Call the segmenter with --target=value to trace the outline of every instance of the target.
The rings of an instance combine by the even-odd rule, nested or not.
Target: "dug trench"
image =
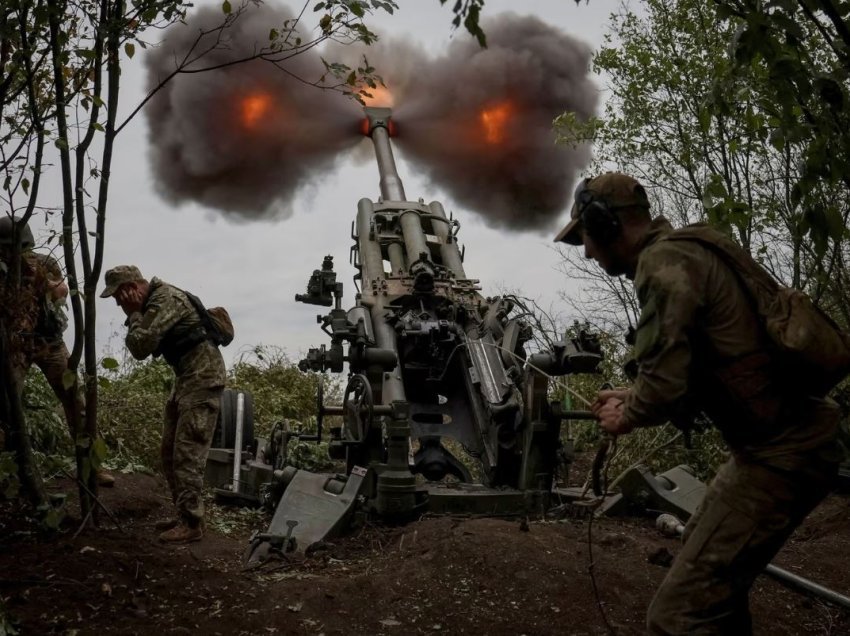
[[[598,600],[592,589],[589,567],[587,520],[564,520],[426,517],[402,527],[367,525],[305,557],[273,561],[253,570],[244,570],[240,561],[251,531],[269,521],[256,514],[212,509],[207,533],[201,542],[182,546],[160,545],[153,525],[172,511],[162,480],[145,474],[118,474],[115,487],[100,494],[120,526],[102,514],[100,528],[79,530],[79,519],[67,519],[64,530],[46,536],[9,501],[0,507],[0,593],[8,616],[20,634],[212,634],[608,634],[600,607],[616,634],[643,634],[644,610],[665,573],[665,564],[678,549],[678,541],[660,536],[649,519],[596,519],[592,528],[594,571],[599,591]],[[775,564],[846,594],[850,591],[850,519],[847,496],[835,494],[819,506],[778,556]],[[791,591],[761,576],[750,597],[757,635],[850,634],[850,614]],[[73,493],[73,483],[53,482],[52,488]]]

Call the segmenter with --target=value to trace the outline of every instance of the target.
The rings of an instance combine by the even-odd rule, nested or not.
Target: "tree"
[[[173,0],[140,0],[128,5],[124,0],[10,0],[0,10],[0,116],[5,124],[0,139],[0,169],[3,173],[2,200],[7,213],[28,222],[36,210],[61,215],[61,231],[56,234],[62,250],[70,291],[73,331],[73,343],[67,376],[68,385],[76,384],[80,362],[87,406],[84,416],[77,414],[74,431],[82,513],[86,519],[92,511],[89,493],[97,493],[94,471],[106,451],[97,434],[98,353],[95,335],[97,288],[101,276],[114,141],[127,121],[117,124],[122,66],[135,55],[136,47],[147,47],[145,37],[183,18],[190,3]],[[299,15],[281,25],[270,25],[269,41],[260,45],[251,59],[260,58],[285,67],[286,60],[327,40],[371,43],[376,37],[365,25],[364,18],[375,10],[393,11],[395,2],[383,0],[356,2],[333,0],[314,5],[319,29],[301,27],[309,4],[305,3]],[[247,1],[235,8],[227,0],[223,3],[221,23],[210,32],[197,36],[206,48],[194,48],[163,82],[169,81],[221,42],[206,35],[224,32],[252,7]],[[2,406],[25,465],[28,445],[19,397],[20,387],[14,386],[8,373],[3,372]],[[318,86],[356,94],[375,85],[368,68],[354,69],[330,63],[329,77],[344,80]],[[11,365],[14,344],[9,324],[0,317],[0,363]],[[50,201],[39,185],[49,172],[61,184],[62,202]],[[44,499],[36,476],[22,480],[37,501]],[[20,289],[20,274],[10,276],[9,298]],[[23,477],[33,474],[27,466],[19,465]],[[318,35],[301,38],[299,28]]]
[[[594,57],[594,69],[609,76],[611,95],[602,118],[582,127],[566,114],[556,124],[564,140],[593,136],[597,160],[594,169],[612,166],[631,173],[653,188],[657,207],[679,224],[704,220],[727,229],[783,282],[809,291],[814,299],[829,309],[838,309],[832,300],[843,289],[833,283],[847,276],[841,255],[846,252],[847,191],[839,184],[824,182],[803,197],[795,196],[805,178],[809,143],[800,137],[780,139],[774,132],[775,114],[766,104],[776,81],[769,69],[756,64],[743,73],[727,55],[728,44],[741,27],[735,20],[725,20],[716,6],[688,0],[670,3],[648,0],[644,4],[645,18],[626,11],[615,16],[606,44]],[[828,217],[835,231],[823,232],[823,226],[812,222],[812,208],[839,210],[843,202],[844,216]],[[603,294],[602,299],[633,313],[634,304],[617,289],[618,298]],[[568,251],[569,268],[582,268]]]
[[[805,210],[796,231],[812,239],[812,258],[825,261],[812,294],[846,325],[850,323],[847,287],[848,195],[850,191],[850,112],[848,77],[850,70],[850,25],[848,21],[848,3],[843,0],[715,0],[719,18],[735,29],[730,48],[731,63],[727,73],[718,78],[717,103],[722,108],[733,106],[724,89],[740,77],[753,73],[765,74],[769,80],[756,97],[760,109],[766,114],[771,143],[780,150],[792,145],[799,148],[799,177],[788,191],[788,198]]]

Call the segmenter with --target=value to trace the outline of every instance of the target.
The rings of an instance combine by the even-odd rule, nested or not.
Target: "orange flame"
[[[270,112],[272,105],[272,98],[266,93],[254,93],[243,98],[240,105],[241,122],[248,128],[253,128]]]
[[[492,107],[481,110],[480,117],[481,124],[484,130],[485,140],[491,144],[498,144],[504,141],[506,134],[505,129],[509,119],[514,113],[513,105],[509,102],[503,102]]]
[[[363,89],[366,93],[360,92],[366,106],[384,107],[390,107],[394,106],[394,99],[392,94],[386,86],[379,85],[375,88],[371,88],[367,87]]]

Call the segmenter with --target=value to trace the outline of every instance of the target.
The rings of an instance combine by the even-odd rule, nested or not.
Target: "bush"
[[[616,453],[610,457],[608,471],[609,483],[626,469],[638,463],[646,465],[657,474],[679,464],[686,464],[693,468],[697,477],[708,480],[727,456],[725,445],[718,431],[712,427],[706,428],[696,427],[691,434],[691,448],[685,448],[683,436],[670,424],[664,426],[636,430],[630,434],[619,438]],[[604,331],[598,333],[604,358],[598,374],[584,374],[557,378],[551,389],[551,398],[562,402],[567,409],[586,410],[595,399],[604,382],[621,387],[629,386],[630,382],[623,370],[627,359],[627,349],[616,335]],[[572,439],[576,452],[593,452],[602,440],[601,432],[595,422],[586,421],[572,423],[570,429],[562,429],[562,439]],[[575,330],[575,325],[568,332]]]
[[[228,388],[249,392],[253,395],[254,411],[254,429],[256,435],[267,437],[274,423],[286,420],[296,420],[299,424],[298,428],[306,432],[316,432],[316,396],[319,385],[324,383],[325,402],[333,402],[341,399],[339,376],[326,376],[316,373],[300,371],[295,363],[291,362],[280,348],[262,345],[253,348],[239,358],[230,371],[228,379]]]
[[[164,407],[173,386],[173,373],[165,361],[160,358],[140,361],[128,359],[123,366],[112,370],[103,370],[99,392],[98,429],[110,449],[107,466],[123,470],[133,470],[143,467],[151,468],[160,466],[160,446],[162,431]]]

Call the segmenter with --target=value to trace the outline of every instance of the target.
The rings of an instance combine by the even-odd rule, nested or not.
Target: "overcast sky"
[[[328,343],[315,321],[318,308],[294,302],[294,294],[303,293],[309,274],[320,265],[323,255],[332,254],[345,287],[344,307],[353,305],[352,267],[348,265],[351,225],[360,197],[378,198],[378,172],[374,162],[354,161],[351,156],[340,156],[333,169],[315,176],[312,184],[295,197],[293,215],[282,221],[240,222],[194,203],[174,208],[157,195],[149,162],[148,125],[140,115],[118,137],[110,189],[105,267],[128,263],[136,264],[147,277],[156,276],[199,295],[208,306],[223,305],[231,312],[237,339],[224,351],[229,362],[243,350],[257,344],[282,346],[295,361],[308,347]],[[542,305],[566,311],[557,301],[557,292],[573,288],[557,270],[558,255],[552,248],[552,233],[520,233],[489,228],[481,218],[453,202],[445,192],[417,177],[417,169],[396,149],[396,159],[408,200],[438,200],[461,221],[459,239],[466,247],[465,271],[471,277],[480,279],[485,296],[512,289],[539,299]],[[486,18],[507,11],[534,15],[597,48],[602,42],[615,3],[598,0],[577,5],[573,0],[487,0],[484,14]],[[372,27],[419,43],[435,54],[442,51],[451,38],[469,38],[464,31],[451,31],[451,1],[442,7],[437,0],[399,0],[400,9],[392,16],[380,13],[367,23]],[[121,100],[125,114],[140,101],[145,87],[144,51],[137,49],[137,56],[123,67]],[[113,334],[123,335],[123,314],[112,301],[103,300],[99,312],[99,346],[117,353],[122,343]],[[565,222],[569,210],[562,210],[555,225]],[[595,80],[601,91],[603,80]]]

